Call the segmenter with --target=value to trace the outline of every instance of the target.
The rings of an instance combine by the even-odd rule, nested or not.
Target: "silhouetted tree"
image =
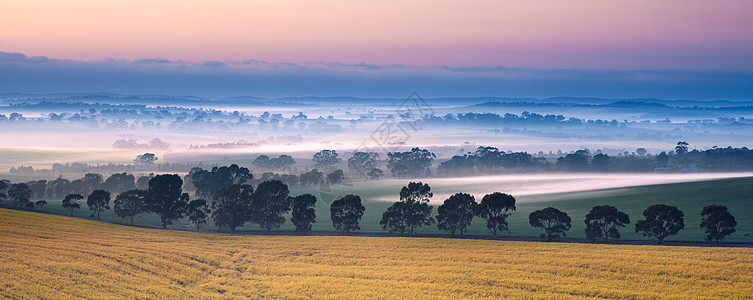
[[[315,168],[319,168],[327,170],[332,168],[333,166],[342,161],[343,160],[337,156],[339,156],[336,150],[321,150],[313,155],[312,161]]]
[[[283,174],[279,176],[279,180],[291,187],[297,186],[299,183],[299,177],[295,175],[289,174]]]
[[[475,156],[466,154],[461,156],[459,155],[452,156],[451,159],[440,163],[437,169],[440,174],[449,175],[465,175],[473,171],[474,166],[477,162]],[[479,160],[478,163],[482,163]]]
[[[95,173],[86,173],[81,181],[82,189],[82,194],[89,194],[93,191],[100,188],[100,186],[103,182],[103,178],[101,174]]]
[[[7,189],[11,186],[10,181],[3,179],[4,180],[0,180],[0,202],[1,202],[6,199],[7,199],[8,195],[7,194]]]
[[[601,206],[594,206],[590,212],[586,216],[585,221],[586,228],[585,230],[587,238],[591,240],[595,240],[601,238],[606,241],[610,238],[621,238],[617,227],[624,227],[625,225],[630,223],[629,216],[623,212],[619,211],[615,207],[607,205]]]
[[[360,196],[349,194],[337,200],[333,201],[330,207],[331,217],[334,226],[336,230],[348,233],[351,231],[360,230],[359,222],[364,213],[365,207],[362,205]]]
[[[636,154],[638,154],[640,156],[644,156],[649,152],[644,148],[637,148],[636,150]]]
[[[309,194],[303,194],[293,198],[292,216],[291,221],[295,226],[297,232],[309,232],[313,229],[311,224],[316,222],[315,220],[316,216],[314,208],[317,201],[316,196]]]
[[[252,163],[254,166],[262,168],[271,169],[281,169],[285,170],[296,163],[296,162],[291,156],[283,154],[276,158],[271,158],[266,155],[261,155],[256,158]]]
[[[433,160],[436,156],[435,154],[425,149],[413,148],[408,152],[388,152],[387,168],[389,168],[393,176],[400,178],[411,177],[419,178],[423,177],[427,177],[431,175],[430,167]]]
[[[296,163],[295,159],[292,157],[288,155],[283,154],[278,157],[279,158],[273,159],[273,164],[274,168],[278,168],[283,170],[287,170]]]
[[[39,200],[35,202],[34,203],[34,207],[40,207],[40,209],[44,207],[47,203],[47,201],[43,200]]]
[[[202,170],[204,169],[193,170],[192,180],[193,184],[196,189],[196,195],[200,197],[210,198],[219,190],[234,184],[243,184],[253,179],[253,176],[247,168],[238,166],[236,163],[229,166],[215,167],[210,171]]]
[[[593,171],[600,172],[608,172],[609,170],[610,157],[608,155],[604,154],[595,154],[591,162],[591,168]]]
[[[342,170],[338,169],[328,174],[327,175],[327,180],[329,184],[337,184],[341,182],[344,178],[344,174]]]
[[[677,208],[678,207],[661,204],[656,204],[650,206],[644,210],[643,214],[646,218],[643,220],[638,220],[635,225],[635,233],[642,232],[644,236],[657,238],[660,245],[666,237],[677,234],[680,230],[684,228],[684,213]]]
[[[377,180],[384,175],[384,173],[381,169],[377,168],[375,168],[368,172],[367,175],[368,179],[373,180]]]
[[[136,188],[135,178],[133,175],[125,173],[117,173],[113,174],[102,183],[100,187],[113,193],[119,193],[131,190]]]
[[[705,229],[706,236],[706,240],[713,241],[718,245],[719,241],[723,239],[736,231],[735,226],[736,228],[737,223],[734,217],[728,211],[727,206],[713,204],[703,208],[701,214],[702,219],[700,225],[700,227]]]
[[[156,176],[149,181],[149,186],[146,192],[146,205],[147,211],[155,213],[159,216],[164,229],[175,220],[181,219],[185,212],[189,199],[188,194],[182,193],[182,186],[183,182],[179,175],[173,174],[164,174]]]
[[[562,236],[566,236],[566,232],[571,228],[571,218],[564,212],[552,207],[548,207],[544,209],[535,211],[529,214],[529,224],[533,227],[541,228],[545,230],[545,234],[542,234],[542,237],[546,237],[547,241],[552,241],[552,239]]]
[[[487,222],[487,227],[496,238],[498,231],[509,231],[507,219],[511,211],[515,211],[516,207],[516,199],[512,196],[504,193],[494,192],[495,193],[485,195],[480,203],[477,207],[475,212],[476,216],[483,218]]]
[[[667,153],[663,151],[661,153],[656,156],[656,161],[658,165],[662,167],[667,166],[667,165],[669,161],[669,157]]]
[[[31,190],[26,183],[18,183],[16,184],[11,184],[8,190],[8,197],[14,204],[18,206],[19,209],[23,208],[26,203],[29,202],[31,195]]]
[[[158,158],[155,154],[151,153],[143,153],[145,154],[138,155],[134,161],[137,164],[143,166],[150,166],[154,164],[158,159]]]
[[[429,226],[433,224],[435,220],[431,216],[433,207],[428,204],[433,196],[430,186],[427,184],[423,184],[420,182],[410,182],[408,185],[403,187],[400,192],[400,201],[406,204],[405,224],[409,234],[414,235],[415,227]]]
[[[47,181],[45,180],[40,180],[36,181],[31,181],[26,183],[29,187],[31,191],[31,197],[37,198],[41,198],[46,196]]]
[[[114,205],[113,209],[116,215],[122,218],[130,218],[130,224],[133,225],[135,216],[146,211],[146,191],[135,189],[129,190],[119,194],[114,201]]]
[[[679,141],[676,146],[675,149],[676,154],[680,155],[684,154],[688,152],[688,143],[684,141]]]
[[[71,191],[72,193],[76,193],[86,195],[89,193],[85,192],[83,181],[83,179],[77,179],[71,181]]]
[[[310,171],[305,173],[304,173],[299,176],[299,181],[302,187],[310,184],[313,185],[319,185],[323,182],[324,178],[324,176],[322,172],[318,171],[318,169],[314,169]]]
[[[201,226],[206,224],[210,212],[208,206],[207,201],[202,199],[198,199],[190,201],[187,208],[186,215],[191,223],[195,226],[197,231],[200,231]]]
[[[557,167],[562,170],[578,172],[583,171],[588,171],[589,167],[590,152],[585,148],[584,150],[578,150],[574,153],[558,158],[557,163]]]
[[[406,227],[405,220],[406,203],[402,202],[396,202],[391,205],[383,214],[380,223],[383,229],[387,230],[391,233],[399,233],[402,237],[407,229]]]
[[[348,168],[354,173],[363,176],[367,176],[367,174],[373,170],[378,167],[379,154],[375,152],[364,152],[360,151],[354,153],[348,160]]]
[[[502,167],[502,156],[505,152],[500,152],[497,147],[480,146],[476,150],[472,156],[475,165],[480,169],[494,169]]]
[[[52,181],[48,182],[48,186],[51,191],[52,195],[50,196],[59,197],[63,197],[71,193],[71,185],[70,181],[61,177],[59,177]]]
[[[278,174],[271,172],[267,172],[263,173],[260,179],[262,181],[267,181],[277,179],[279,178],[279,174]]]
[[[68,194],[63,200],[61,205],[65,208],[70,210],[70,216],[73,216],[73,213],[74,209],[80,209],[80,204],[76,201],[83,200],[84,196],[80,194]]]
[[[506,168],[511,168],[522,169],[536,167],[540,167],[548,164],[544,158],[533,158],[533,156],[527,153],[523,152],[512,152],[503,154],[501,158],[502,160],[502,166]]]
[[[252,163],[252,165],[257,167],[260,168],[269,168],[270,164],[270,157],[266,155],[260,155],[254,159]]]
[[[87,205],[92,213],[93,211],[92,217],[95,212],[98,220],[100,220],[100,213],[111,208],[109,206],[110,199],[111,201],[111,196],[109,191],[101,190],[93,190],[87,198]]]
[[[428,204],[433,194],[429,185],[421,182],[410,182],[408,185],[403,187],[400,192],[400,200],[388,208],[383,214],[380,224],[383,228],[391,233],[400,233],[402,237],[406,231],[413,237],[416,227],[429,226],[434,223],[434,219],[431,217],[432,207]]]
[[[511,169],[522,169],[539,168],[548,165],[545,158],[535,158],[531,155],[525,152],[512,152],[506,153],[494,147],[484,146],[479,146],[473,154],[455,155],[451,159],[440,164],[438,170],[440,173],[448,175],[464,175],[474,171],[474,167],[480,171],[491,171],[498,170],[502,168]]]
[[[473,195],[462,193],[456,193],[445,200],[443,204],[438,207],[438,215],[437,217],[438,229],[442,230],[451,231],[453,238],[458,230],[462,238],[473,218],[477,204]]]
[[[234,233],[237,227],[243,226],[244,223],[248,222],[251,218],[252,209],[251,208],[253,196],[253,190],[252,186],[245,184],[235,184],[219,190],[214,196],[214,200],[212,204],[212,218],[218,228],[229,228]]]
[[[183,180],[183,184],[182,189],[184,192],[192,192],[196,196],[197,189],[194,185],[193,179],[193,175],[198,171],[203,171],[203,169],[199,167],[192,167],[187,174],[183,175],[182,180]]]
[[[269,232],[273,229],[277,229],[286,221],[282,215],[290,212],[292,199],[289,196],[288,186],[278,180],[271,180],[265,181],[259,184],[253,195],[252,202],[252,220],[259,224],[262,228]]]
[[[141,176],[137,178],[136,185],[137,189],[145,190],[148,189],[149,183],[149,182],[153,177],[154,179],[154,174],[152,173],[148,174],[150,175],[145,176]]]

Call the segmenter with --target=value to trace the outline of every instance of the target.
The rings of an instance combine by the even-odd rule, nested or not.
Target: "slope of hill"
[[[592,190],[531,195],[519,195],[509,190],[517,185],[529,188],[537,188],[543,186],[534,182],[519,181],[504,183],[491,183],[448,182],[439,178],[422,180],[430,184],[435,195],[430,204],[437,206],[452,193],[461,192],[473,194],[478,202],[486,194],[496,191],[511,193],[517,198],[517,210],[508,218],[510,233],[501,233],[501,238],[537,238],[542,230],[530,226],[528,216],[531,212],[550,206],[555,207],[569,214],[572,219],[572,228],[567,234],[569,239],[584,239],[584,217],[594,205],[610,204],[629,214],[631,223],[619,230],[623,240],[655,240],[634,232],[634,223],[643,218],[642,212],[648,206],[659,203],[676,206],[684,212],[685,228],[677,235],[666,238],[668,242],[704,242],[705,232],[700,226],[700,213],[703,207],[712,204],[726,205],[737,220],[736,232],[724,239],[724,242],[753,243],[753,177],[741,177],[688,182],[601,189],[596,187]],[[409,180],[381,180],[376,182],[360,182],[351,187],[353,193],[360,195],[366,208],[359,233],[370,234],[388,234],[379,223],[383,213],[398,198],[401,187],[407,184]],[[319,202],[316,207],[316,221],[313,225],[314,234],[327,235],[335,233],[329,214],[329,207]],[[473,237],[488,238],[492,237],[483,219],[475,217],[467,233]],[[69,211],[61,206],[62,199],[47,198],[48,205],[34,209],[47,213],[69,216]],[[159,218],[153,213],[139,214],[135,219],[136,225],[155,228],[162,227]],[[417,234],[436,237],[448,237],[450,232],[438,230],[436,224],[416,229]],[[321,197],[321,190],[317,187],[308,186],[291,188],[291,195],[310,193]],[[130,221],[116,216],[111,209],[102,213],[102,221],[126,224]],[[291,234],[295,229],[287,213],[285,223],[276,233]],[[237,230],[242,233],[262,233],[257,224],[248,223]],[[183,220],[172,225],[172,229],[192,230],[193,225]],[[73,216],[89,219],[90,212],[84,204],[82,209],[75,210]],[[213,231],[217,230],[211,219],[205,228]],[[4,201],[3,205],[9,206],[11,201]],[[436,217],[436,206],[432,214]]]
[[[607,298],[626,299],[649,298],[744,298],[753,294],[753,248],[680,247],[578,244],[439,239],[427,238],[255,236],[235,236],[137,228],[66,217],[0,209],[0,298],[189,298],[453,298]]]

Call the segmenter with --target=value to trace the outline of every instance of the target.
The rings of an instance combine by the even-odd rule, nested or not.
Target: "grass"
[[[702,241],[705,237],[703,230],[699,225],[701,221],[700,213],[703,207],[712,204],[722,204],[727,206],[738,222],[737,231],[727,239],[731,241],[753,243],[753,178],[737,178],[685,183],[666,184],[599,191],[561,194],[551,198],[547,197],[537,197],[519,208],[519,215],[525,215],[541,206],[553,206],[569,213],[573,218],[572,235],[583,236],[585,227],[583,220],[584,216],[593,206],[607,204],[612,205],[625,212],[630,216],[631,224],[619,231],[626,239],[644,239],[641,235],[634,232],[634,225],[636,221],[644,218],[642,214],[643,210],[650,205],[659,203],[677,206],[685,215],[685,229],[681,230],[677,236],[672,236],[667,240]]]
[[[528,224],[528,216],[532,211],[552,206],[568,213],[572,219],[572,228],[568,233],[568,237],[585,238],[583,219],[593,206],[608,204],[626,212],[630,216],[631,224],[619,230],[624,239],[647,239],[640,234],[634,232],[634,225],[636,221],[643,218],[642,211],[650,205],[660,203],[677,206],[685,213],[685,228],[676,236],[669,237],[666,241],[703,241],[705,236],[703,230],[699,227],[701,207],[711,204],[725,204],[738,221],[737,232],[731,235],[728,241],[753,243],[753,177],[738,178],[710,180],[694,182],[665,184],[576,192],[517,196],[517,210],[508,218],[511,234],[501,234],[501,237],[537,237],[541,232]],[[362,230],[369,232],[384,232],[378,224],[382,214],[391,203],[373,199],[392,199],[397,202],[399,189],[408,182],[384,181],[386,182],[356,184],[353,188],[354,192],[362,197],[366,210],[362,220]],[[469,192],[467,184],[461,183],[448,185],[446,181],[441,185],[432,183],[432,188],[435,194],[450,194],[456,192]],[[475,218],[469,230],[469,235],[482,236],[491,236],[482,219]],[[321,220],[315,230],[331,230],[327,207],[317,207],[318,216]],[[418,229],[418,233],[447,235],[449,234],[432,226]],[[505,192],[504,189],[490,185],[486,191],[473,193],[479,202],[484,194],[496,191]],[[292,194],[307,192],[316,193],[316,189],[306,188],[293,189]],[[445,198],[436,196],[430,202],[435,205],[440,205]],[[322,211],[327,214],[321,216]]]
[[[501,234],[500,238],[511,237],[537,237],[541,232],[528,224],[528,213],[549,206],[555,207],[569,214],[573,220],[572,228],[568,233],[568,237],[581,239],[585,237],[583,219],[592,206],[608,204],[626,212],[630,216],[631,224],[620,230],[623,239],[639,240],[647,239],[633,230],[636,221],[643,218],[642,211],[650,205],[660,203],[678,206],[685,214],[685,228],[676,236],[669,237],[666,241],[687,241],[700,242],[704,240],[703,230],[699,227],[701,207],[714,203],[727,205],[738,221],[737,232],[728,237],[725,241],[753,243],[753,177],[743,178],[723,179],[695,182],[666,184],[577,192],[522,196],[517,196],[517,209],[509,218],[511,232]],[[345,192],[352,192],[361,196],[366,210],[361,222],[361,232],[370,233],[386,233],[379,224],[382,214],[391,203],[383,200],[397,199],[400,188],[408,182],[397,181],[380,181],[378,182],[356,183],[353,187]],[[321,202],[316,205],[317,221],[313,226],[314,232],[328,234],[334,232],[329,215],[329,207]],[[491,237],[482,219],[475,218],[468,232],[470,236]],[[61,208],[61,199],[47,199],[48,205],[39,211],[56,214],[68,215],[68,211]],[[142,226],[157,227],[161,224],[155,214],[141,214],[136,219],[136,224]],[[449,185],[435,185],[431,185],[437,194],[465,190],[462,184]],[[428,235],[445,236],[450,234],[437,229],[435,225],[417,229],[417,234]],[[110,210],[102,212],[102,219],[109,222],[126,224],[128,220],[119,218]],[[319,197],[319,189],[315,187],[297,187],[291,189],[291,196],[309,192]],[[74,216],[88,218],[90,213],[82,200],[82,209],[74,212]],[[240,228],[238,232],[257,232],[259,226],[248,224]],[[171,228],[190,230],[192,226],[180,220]],[[294,227],[289,220],[282,226],[281,231],[293,231]],[[478,202],[483,195],[498,190],[491,185],[486,192],[475,195]],[[431,203],[438,206],[444,199],[435,195]],[[217,230],[208,223],[207,230]],[[9,205],[8,200],[2,204]]]
[[[565,299],[592,298],[630,299],[746,298],[753,294],[753,248],[612,245],[419,238],[324,236],[237,236],[139,228],[46,214],[0,209],[0,296],[10,298],[299,298],[347,299],[360,298],[419,298],[446,299],[469,298],[520,298]]]

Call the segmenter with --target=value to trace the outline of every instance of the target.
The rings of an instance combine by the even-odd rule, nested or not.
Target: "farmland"
[[[543,189],[551,183],[526,180],[503,184],[492,182],[471,183],[465,182],[453,182],[441,179],[423,179],[431,185],[435,194],[430,204],[437,206],[452,193],[461,192],[472,193],[479,202],[484,194],[499,191],[513,194],[517,200],[517,209],[509,218],[511,233],[503,233],[500,237],[537,237],[541,232],[528,224],[528,213],[551,205],[566,212],[573,218],[572,229],[567,233],[570,238],[584,238],[583,217],[593,206],[607,204],[612,205],[629,214],[632,223],[619,230],[624,239],[647,239],[634,231],[635,221],[642,218],[641,212],[650,205],[660,203],[677,206],[685,213],[685,228],[676,236],[669,237],[667,241],[685,241],[700,242],[704,240],[703,230],[698,226],[702,207],[712,204],[726,205],[738,221],[737,231],[728,237],[725,241],[752,243],[753,239],[753,177],[741,177],[698,181],[588,190],[589,185],[576,178],[564,183],[569,186],[582,187],[586,190],[568,192],[520,195],[510,191],[531,185],[532,189]],[[382,214],[393,201],[397,201],[399,190],[408,180],[381,180],[376,182],[357,182],[343,190],[334,191],[359,194],[362,198],[366,209],[361,222],[361,233],[386,233],[379,224]],[[313,224],[313,231],[317,234],[330,234],[334,231],[327,206],[318,187],[292,187],[291,196],[310,192],[322,200],[316,206],[317,222]],[[469,234],[478,237],[492,237],[481,218],[475,218],[469,229]],[[61,207],[61,199],[46,199],[49,205],[37,210],[48,213],[68,215],[68,211]],[[148,213],[137,216],[136,225],[157,228],[159,221],[155,214]],[[417,229],[418,234],[444,237],[450,234],[432,226]],[[128,220],[117,217],[111,209],[102,214],[103,221],[126,224]],[[248,233],[258,233],[258,225],[248,224],[238,230]],[[74,211],[74,216],[87,218],[91,214],[84,204],[82,209]],[[278,232],[292,232],[294,228],[289,219]],[[178,222],[170,228],[190,230],[191,224]],[[216,230],[210,221],[206,230]],[[619,182],[623,179],[618,178],[609,182]]]
[[[0,149],[0,299],[749,299],[753,300],[753,83],[753,32],[753,1],[675,1],[650,5],[637,1],[450,1],[206,1],[68,1],[35,0],[0,3]]]
[[[46,214],[0,209],[0,294],[13,298],[287,298],[555,298],[582,298],[587,297],[624,299],[671,298],[743,298],[753,294],[753,248],[611,245],[420,238],[353,237],[343,236],[236,236],[138,228]]]

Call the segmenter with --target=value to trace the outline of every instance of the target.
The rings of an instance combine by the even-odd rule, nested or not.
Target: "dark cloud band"
[[[401,97],[415,90],[428,97],[496,96],[541,98],[563,96],[617,98],[647,97],[673,99],[710,100],[714,99],[747,100],[753,99],[753,71],[634,70],[593,70],[514,68],[499,66],[436,66],[430,67],[399,65],[353,64],[334,62],[322,62],[306,64],[275,63],[251,59],[244,61],[209,61],[198,63],[190,63],[159,58],[149,58],[132,61],[111,59],[92,61],[63,60],[39,56],[29,56],[19,53],[0,52],[0,93],[108,92],[144,94],[149,93],[206,96],[223,96],[250,95],[266,97],[305,96]]]

